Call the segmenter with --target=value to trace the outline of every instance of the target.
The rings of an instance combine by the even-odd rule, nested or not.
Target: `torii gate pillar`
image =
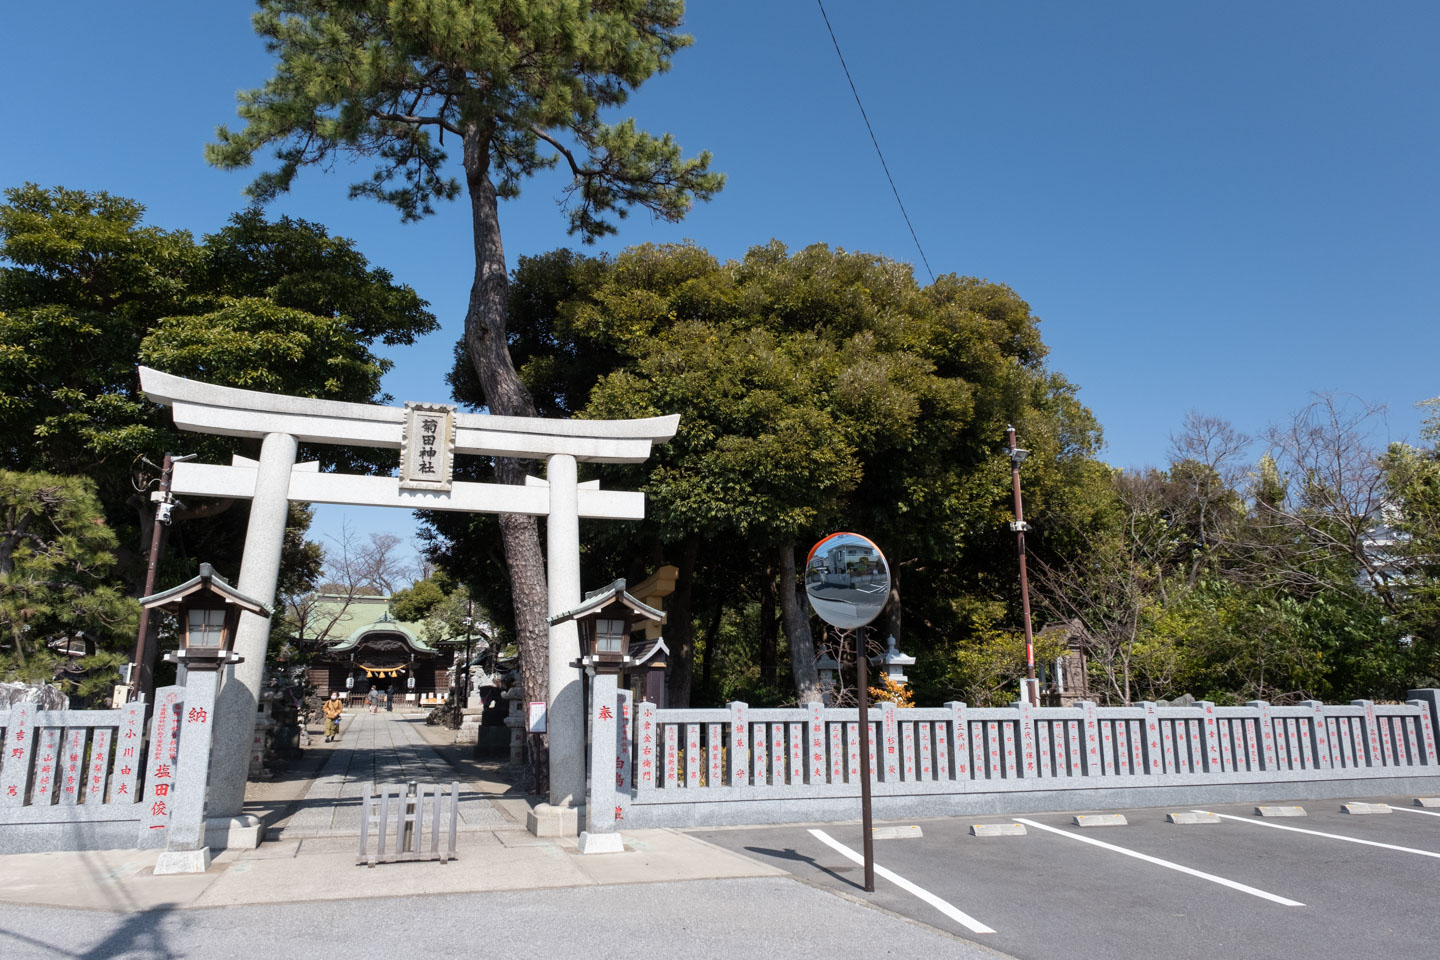
[[[577,664],[581,655],[577,627],[574,620],[548,627],[548,705],[550,804],[557,807],[573,806],[584,801],[586,780],[585,765],[583,686]],[[574,456],[558,455],[548,458],[549,507],[546,554],[549,616],[573,610],[581,601],[577,464]],[[580,731],[579,737],[562,734],[557,737],[555,731]]]
[[[270,618],[242,611],[234,649],[244,660],[232,668],[216,699],[216,722],[212,736],[207,813],[209,818],[241,816],[255,732],[258,694],[262,683],[270,629]],[[274,598],[288,513],[290,479],[299,448],[295,436],[271,432],[263,440],[237,589],[248,596]]]

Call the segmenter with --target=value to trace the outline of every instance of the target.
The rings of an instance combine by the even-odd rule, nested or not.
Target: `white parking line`
[[[944,900],[888,869],[876,864],[874,868],[876,874],[890,881],[975,933],[992,933],[997,932]],[[810,829],[809,832],[821,841],[855,863],[863,865],[863,856],[840,843],[820,829]]]
[[[1407,852],[1423,856],[1440,859],[1440,853],[1334,834],[1230,815],[1216,814],[1222,818],[1248,824],[1302,833],[1359,844],[1403,852]]]
[[[1014,818],[1017,822],[1079,841],[1199,878],[1286,906],[1303,907],[1303,903],[1296,901],[1208,873],[1101,841],[1093,838],[1021,818]]]
[[[1412,813],[1433,816],[1440,816],[1440,811],[1418,809],[1409,807],[1401,807],[1387,804],[1388,808],[1393,812]]]

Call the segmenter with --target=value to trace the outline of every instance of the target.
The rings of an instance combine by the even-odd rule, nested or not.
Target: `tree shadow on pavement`
[[[118,926],[90,948],[81,952],[64,949],[55,944],[17,932],[0,928],[0,937],[56,955],[81,960],[109,960],[120,957],[150,960],[178,960],[186,953],[171,948],[164,935],[163,920],[177,909],[177,904],[166,904],[160,906],[124,915]]]

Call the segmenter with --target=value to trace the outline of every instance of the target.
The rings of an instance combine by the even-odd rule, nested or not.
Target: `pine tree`
[[[240,94],[239,114],[247,125],[240,132],[221,128],[206,154],[211,163],[227,168],[247,166],[262,148],[275,147],[280,166],[257,177],[249,191],[260,202],[286,191],[302,166],[328,166],[339,154],[375,161],[370,178],[350,186],[351,195],[372,197],[395,206],[405,221],[433,214],[435,201],[459,198],[463,182],[448,171],[445,136],[457,142],[473,226],[474,275],[465,322],[465,347],[492,414],[535,416],[534,401],[516,371],[507,350],[508,277],[500,229],[497,200],[517,196],[523,179],[561,163],[572,174],[565,201],[571,230],[587,240],[615,231],[614,220],[635,205],[671,222],[682,218],[696,199],[707,199],[721,188],[724,177],[709,170],[709,154],[686,160],[670,135],[651,136],[629,120],[610,125],[600,112],[626,103],[630,91],[654,74],[668,69],[673,54],[692,40],[678,31],[684,7],[681,0],[538,0],[521,5],[503,0],[262,0],[253,24],[279,62],[263,88]],[[512,586],[524,685],[528,699],[546,698],[546,584],[536,521],[529,517],[501,515],[501,528]],[[523,483],[524,470],[517,461],[496,464],[501,482]]]

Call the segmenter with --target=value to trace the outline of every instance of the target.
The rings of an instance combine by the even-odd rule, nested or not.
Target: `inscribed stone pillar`
[[[174,775],[175,791],[170,810],[167,848],[173,851],[197,851],[205,846],[205,831],[203,814],[209,749],[211,744],[218,670],[191,671],[183,700],[180,737],[180,750]]]
[[[614,832],[616,828],[615,813],[615,744],[618,718],[615,713],[617,682],[615,674],[599,673],[591,680],[591,744],[590,795],[586,810],[586,831],[593,834]]]
[[[580,653],[577,625],[572,621],[549,627],[547,728],[549,735],[550,804],[560,806],[581,803],[585,790],[585,722],[580,669],[576,666]],[[581,601],[577,464],[573,455],[552,455],[546,463],[550,497],[547,524],[547,569],[549,616],[573,610]]]
[[[232,817],[241,814],[252,746],[259,693],[263,679],[270,620],[253,613],[241,612],[234,649],[245,661],[231,667],[217,697],[209,780],[208,817]],[[287,516],[289,486],[298,448],[295,436],[271,433],[263,439],[237,590],[269,604],[275,595]]]

